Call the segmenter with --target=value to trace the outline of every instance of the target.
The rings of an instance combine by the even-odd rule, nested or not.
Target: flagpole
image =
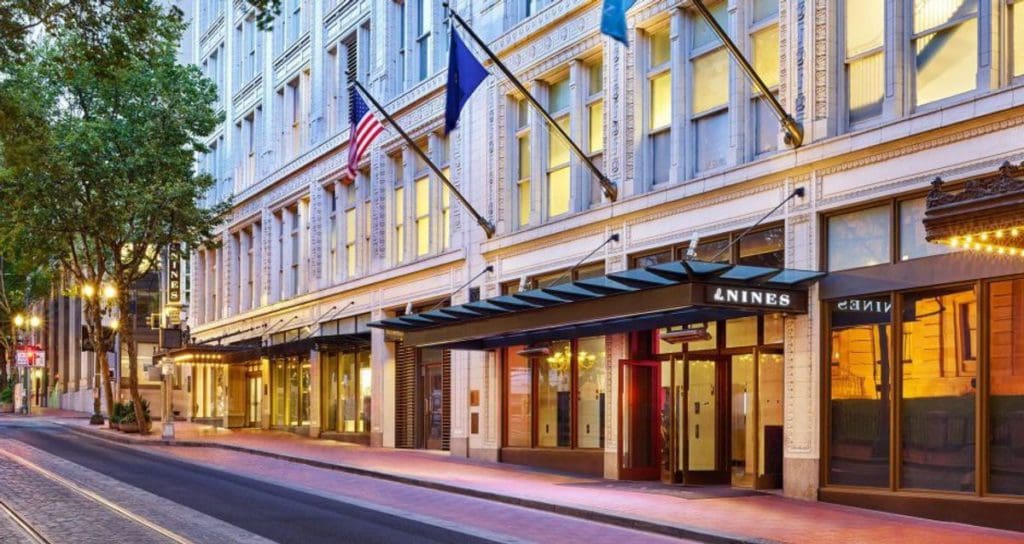
[[[731,38],[715,19],[701,0],[693,0],[693,4],[704,20],[723,43],[730,54],[746,75],[758,89],[766,99],[780,122],[785,133],[785,142],[795,148],[800,147],[803,141],[803,130],[800,124],[786,112],[781,104],[747,60]]]
[[[454,20],[459,23],[462,27],[524,97],[539,111],[565,142],[586,165],[597,178],[607,198],[614,203],[617,199],[618,191],[617,186],[601,171],[538,101],[513,74],[507,67],[476,33],[461,16],[450,7],[449,2],[445,1],[443,5]]]
[[[474,217],[489,239],[494,236],[495,230],[494,225],[482,217],[440,169],[402,128],[374,97],[358,80],[354,80],[350,85],[355,86],[372,104],[398,132],[414,151],[430,168],[435,174],[448,188],[452,193]]]

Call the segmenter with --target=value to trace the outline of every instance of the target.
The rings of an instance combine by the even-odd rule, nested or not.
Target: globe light
[[[102,295],[104,299],[109,300],[115,298],[117,295],[117,290],[114,286],[110,285],[103,286],[103,293]]]
[[[34,315],[30,317],[29,322],[31,328],[35,328],[39,327],[41,323],[41,318],[38,316]]]
[[[23,315],[19,314],[18,314],[14,316],[14,325],[19,328],[23,327],[25,322],[25,319]]]
[[[90,284],[84,284],[81,288],[82,295],[86,298],[92,298],[95,294],[95,288]]]
[[[120,323],[118,318],[113,318],[110,322],[110,328],[114,330],[118,330],[119,328]]]

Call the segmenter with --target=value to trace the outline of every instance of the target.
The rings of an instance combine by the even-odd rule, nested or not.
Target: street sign
[[[21,346],[16,349],[16,356],[15,358],[16,366],[27,367],[45,367],[45,353],[40,346]]]

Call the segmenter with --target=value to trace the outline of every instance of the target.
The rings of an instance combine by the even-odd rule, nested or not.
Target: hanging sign
[[[696,287],[693,292],[694,303],[702,303],[706,305],[740,307],[757,310],[806,312],[806,293],[801,291],[764,288],[752,286],[711,284],[703,284],[703,292]]]
[[[16,366],[23,367],[45,367],[46,355],[40,346],[21,346],[16,349],[15,358]]]
[[[181,261],[179,249],[176,244],[172,244],[169,248],[167,252],[168,257],[167,262],[167,301],[171,304],[180,304],[181,300]]]

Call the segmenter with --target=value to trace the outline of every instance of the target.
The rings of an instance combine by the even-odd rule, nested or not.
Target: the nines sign
[[[696,302],[708,305],[741,307],[762,310],[806,312],[806,293],[801,291],[779,290],[751,286],[704,284],[701,300]],[[695,290],[695,296],[701,290]]]

